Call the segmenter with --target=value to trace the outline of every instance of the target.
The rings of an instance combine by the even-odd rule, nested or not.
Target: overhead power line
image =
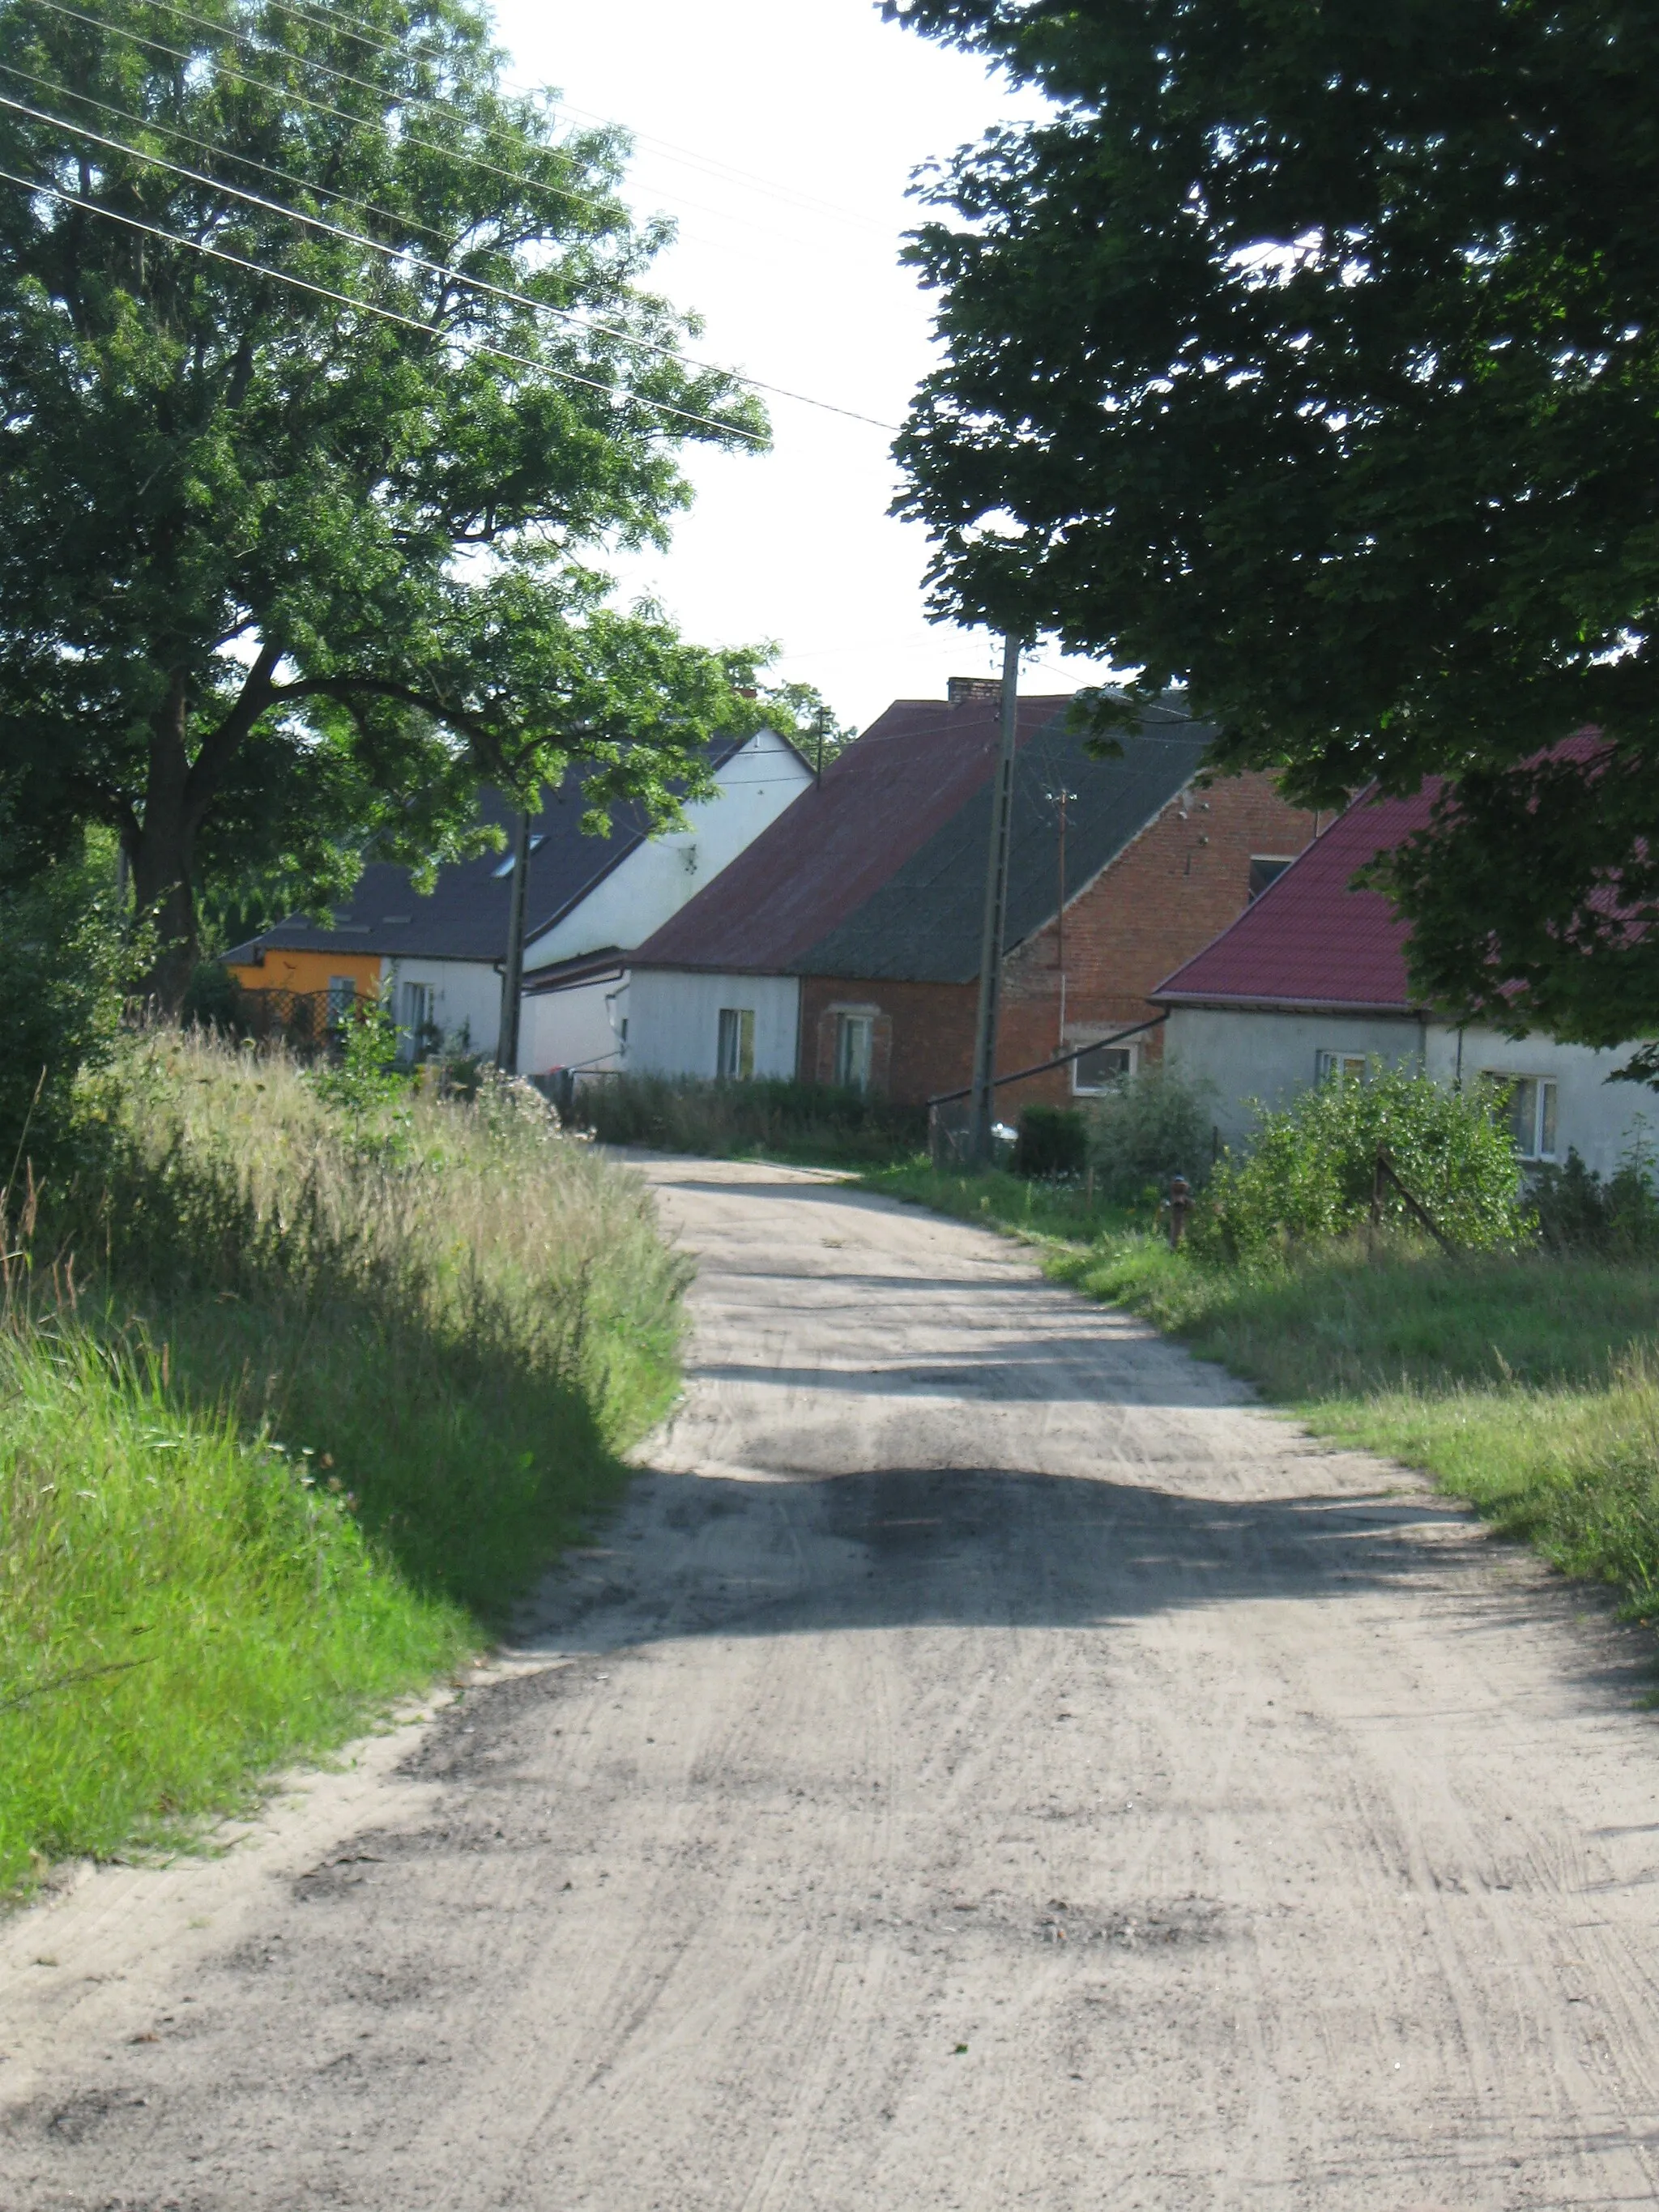
[[[585,205],[603,207],[605,204],[595,195],[532,177],[459,149],[404,132],[402,143],[529,190]],[[363,129],[369,118],[258,76],[216,55],[216,67],[239,82],[292,105]],[[175,61],[192,65],[200,59],[199,54],[167,44],[65,3],[67,0],[34,0],[34,4],[64,17],[117,37]],[[384,100],[392,97],[388,87],[368,87]]]
[[[202,137],[173,125],[115,106],[78,89],[21,69],[9,61],[0,60],[0,72],[59,98],[73,100],[103,114],[160,137],[235,161],[240,166],[337,204],[394,223],[442,243],[445,234],[404,214],[354,197],[264,161],[213,140]]]
[[[468,124],[474,120],[466,109],[434,95],[416,93],[392,94],[392,88],[307,55],[293,56],[279,46],[264,43],[239,27],[220,23],[179,3],[179,0],[150,0],[161,11],[220,39],[238,43],[252,55],[277,61],[294,61],[337,84],[369,92],[380,98],[396,97],[407,107],[425,109]],[[64,4],[62,0],[40,0],[40,3],[64,15],[173,55],[179,52],[157,41],[147,40],[106,18],[92,15]],[[519,174],[517,181],[579,202],[604,206],[600,197],[565,187],[538,185],[537,180]],[[389,42],[382,51],[400,57],[408,50]],[[244,82],[280,92],[261,79],[243,76]],[[513,178],[515,173],[480,162],[481,167]],[[270,0],[275,7],[281,0]]]
[[[453,344],[454,335],[441,326],[295,276],[291,274],[121,213],[78,194],[0,168],[0,180],[73,206],[131,229],[379,319]],[[470,351],[617,398],[627,398],[649,410],[761,446],[767,441],[763,435],[651,398],[620,384],[581,375],[486,342],[474,342]]]
[[[635,131],[627,125],[584,109],[560,97],[553,103],[561,112],[605,129],[622,129],[635,145],[648,145],[715,179],[730,179],[807,210],[819,212],[873,231],[885,228],[873,219],[813,195],[800,193],[770,179],[673,143]],[[442,59],[451,50],[441,46],[411,42],[406,46],[388,38],[361,17],[320,0],[307,8],[295,5],[293,0],[266,0],[272,10],[319,28],[334,30],[383,55],[404,53],[425,58]],[[526,94],[536,91],[520,80],[507,79],[508,84]]]
[[[238,187],[221,179],[106,137],[87,127],[0,94],[0,106],[165,171],[312,230],[366,248],[391,261],[422,270],[494,299],[545,314],[590,334],[614,337],[682,366],[730,377],[749,389],[766,392],[890,432],[897,428],[853,410],[699,360],[618,325],[606,324],[491,283]]]

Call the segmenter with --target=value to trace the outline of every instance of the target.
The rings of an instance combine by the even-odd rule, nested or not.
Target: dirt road
[[[509,1674],[277,1808],[222,1860],[161,1872],[107,1869],[0,1933],[0,2202],[12,2212],[251,2212],[338,2204],[375,2212],[890,2212],[1302,2207],[1325,2212],[1649,2205],[1659,2196],[1659,1722],[1638,1708],[1645,1648],[1395,1470],[1299,1438],[1213,1370],[1049,1285],[992,1237],[781,1171],[674,1163],[649,1170],[701,1266],[690,1390],[620,1521],[548,1591]]]

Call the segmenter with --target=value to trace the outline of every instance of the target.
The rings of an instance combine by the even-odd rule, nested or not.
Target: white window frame
[[[724,1007],[719,1010],[716,1046],[716,1077],[721,1080],[749,1080],[754,1073],[755,1012],[750,1007]]]
[[[1348,1082],[1364,1082],[1369,1068],[1369,1055],[1321,1048],[1316,1054],[1316,1083],[1323,1084],[1334,1081],[1340,1085]]]
[[[420,1050],[421,1033],[432,1022],[434,992],[429,982],[399,978],[398,988],[398,1026],[401,1039],[407,1039],[407,1055],[411,1058]]]
[[[866,1011],[837,1011],[835,1048],[834,1081],[840,1087],[866,1091],[870,1088],[872,1069],[875,1016]]]
[[[327,986],[328,1026],[331,1029],[342,1028],[354,1015],[359,993],[356,977],[349,975],[331,975]]]
[[[1296,856],[1285,856],[1266,854],[1251,854],[1249,858],[1249,870],[1254,871],[1258,865],[1272,866],[1276,872],[1258,890],[1248,890],[1249,902],[1252,903],[1273,887]]]
[[[1073,1095],[1085,1097],[1097,1097],[1107,1095],[1118,1083],[1132,1079],[1139,1069],[1139,1044],[1134,1042],[1114,1045],[1109,1035],[1086,1048],[1091,1052],[1103,1048],[1125,1054],[1124,1068],[1103,1083],[1091,1083],[1084,1079],[1082,1054],[1071,1061],[1071,1086]],[[1080,1046],[1084,1041],[1074,1037],[1071,1042],[1073,1047]]]
[[[1553,1164],[1560,1158],[1559,1124],[1559,1086],[1557,1079],[1517,1070],[1481,1069],[1479,1075],[1481,1082],[1506,1089],[1510,1125],[1516,1141],[1518,1158],[1529,1164]],[[1519,1095],[1523,1086],[1531,1086],[1530,1112],[1522,1114]]]

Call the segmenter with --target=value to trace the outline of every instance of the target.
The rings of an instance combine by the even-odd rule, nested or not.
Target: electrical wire
[[[551,102],[561,112],[604,129],[623,131],[635,145],[650,146],[717,180],[727,179],[759,189],[786,203],[883,234],[885,228],[872,218],[812,195],[793,191],[773,180],[667,141],[632,131],[629,126],[574,105],[561,97]],[[376,32],[364,19],[319,0],[313,9],[295,5],[293,0],[265,0],[270,10],[321,29],[335,30],[380,53],[441,59],[450,50],[441,46],[413,44],[405,46]],[[501,80],[511,88],[532,95],[535,89],[514,78]]]
[[[369,249],[386,258],[465,286],[482,295],[548,315],[588,333],[614,337],[684,367],[730,377],[750,390],[763,392],[892,433],[897,427],[850,410],[702,361],[619,325],[605,324],[396,247],[120,142],[72,122],[0,94],[0,106],[159,168],[319,233]]]
[[[331,202],[398,225],[442,243],[445,234],[404,214],[354,197],[264,161],[213,140],[203,138],[173,125],[112,105],[90,94],[0,60],[0,72],[61,98],[73,100],[130,125],[234,161],[243,167]]]
[[[132,217],[61,188],[0,168],[0,179],[100,216],[128,228],[394,325],[453,343],[453,336],[441,327],[302,279],[271,267]],[[489,343],[475,343],[471,352],[596,392],[611,398],[627,398],[653,411],[707,428],[759,447],[768,442],[763,435],[654,399],[623,386],[579,374]]]
[[[520,187],[584,205],[603,208],[605,204],[595,196],[542,180],[492,162],[477,155],[405,133],[401,143],[499,178]],[[215,54],[216,67],[237,82],[295,106],[362,129],[368,118],[265,80]],[[200,55],[161,42],[65,3],[67,0],[33,0],[34,5],[188,65],[198,62]],[[370,85],[368,88],[386,99],[386,88]]]
[[[372,93],[384,100],[389,88],[307,56],[290,56],[281,47],[262,43],[241,27],[219,23],[173,0],[151,0],[151,4],[173,17],[222,39],[237,42],[252,54],[280,61],[293,60],[340,85]],[[62,3],[64,0],[38,0],[38,3],[106,31],[155,46],[155,51],[179,54],[158,41],[148,40],[106,18],[89,15]],[[460,106],[432,95],[412,93],[402,95],[403,104],[414,109],[422,107],[468,124],[474,118]],[[540,188],[560,192],[562,197],[603,206],[597,196],[549,185]],[[264,80],[244,76],[243,81],[276,91]],[[384,51],[399,56],[404,50],[389,44]],[[515,181],[530,185],[536,181],[520,174]],[[718,214],[690,200],[681,204]],[[496,173],[512,177],[514,173],[497,169]]]

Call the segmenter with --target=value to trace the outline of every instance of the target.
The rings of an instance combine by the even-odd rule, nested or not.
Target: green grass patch
[[[1321,1244],[1295,1257],[1245,1267],[1172,1251],[1146,1221],[1091,1213],[1078,1188],[1032,1191],[1012,1176],[951,1177],[915,1168],[865,1177],[866,1186],[1030,1238],[1046,1271],[1095,1297],[1139,1313],[1249,1381],[1319,1434],[1421,1468],[1510,1534],[1532,1543],[1565,1572],[1613,1583],[1642,1618],[1659,1613],[1659,1266],[1528,1252],[1448,1259],[1401,1237]]]
[[[275,1761],[338,1743],[386,1699],[455,1666],[501,1626],[515,1596],[626,1480],[621,1453],[666,1407],[676,1386],[685,1264],[665,1249],[643,1186],[551,1129],[538,1100],[517,1086],[487,1086],[471,1105],[397,1091],[372,1110],[346,1110],[289,1063],[164,1034],[135,1044],[100,1097],[105,1139],[100,1177],[48,1200],[27,1281],[15,1267],[0,1350],[0,1887],[25,1879],[32,1862],[178,1835],[181,1821],[237,1803]]]

